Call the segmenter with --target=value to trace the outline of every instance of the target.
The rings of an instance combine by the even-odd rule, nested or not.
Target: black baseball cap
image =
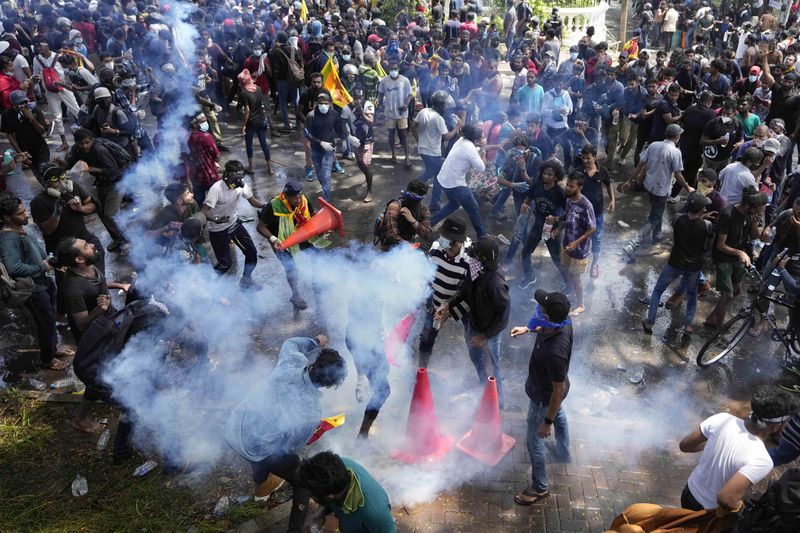
[[[291,180],[286,183],[284,187],[284,193],[288,195],[293,196],[303,192],[303,188],[301,183],[295,180]]]
[[[459,216],[450,216],[444,220],[440,229],[440,234],[448,240],[461,242],[465,241],[467,229],[466,221]]]
[[[690,212],[697,213],[703,211],[712,201],[706,196],[696,191],[694,191],[687,196],[687,206]]]
[[[537,289],[534,294],[535,299],[549,319],[553,322],[563,322],[568,317],[571,306],[569,299],[562,293],[557,291],[553,292],[548,292],[541,289]]]
[[[486,269],[493,270],[498,268],[499,249],[498,244],[494,238],[488,235],[482,235],[474,245],[475,256],[483,265]]]

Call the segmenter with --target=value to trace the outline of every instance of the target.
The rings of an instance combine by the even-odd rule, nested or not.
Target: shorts
[[[589,257],[578,259],[571,256],[562,248],[560,255],[560,260],[562,268],[566,270],[567,273],[574,274],[584,274],[588,269],[589,261]]]
[[[721,262],[715,264],[716,272],[716,276],[715,285],[717,290],[721,292],[734,293],[734,286],[741,283],[746,273],[746,269],[741,262],[735,262]]]
[[[356,154],[357,158],[361,161],[367,166],[371,165],[372,154],[373,156],[374,143],[367,143],[362,145],[356,149]]]
[[[402,117],[404,118],[394,119],[387,118],[383,121],[388,130],[396,128],[402,130],[408,129],[408,117]]]

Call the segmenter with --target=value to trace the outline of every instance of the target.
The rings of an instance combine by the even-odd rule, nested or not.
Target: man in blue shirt
[[[618,133],[619,140],[616,135],[608,137],[607,158],[608,166],[613,165],[617,147],[620,147],[620,161],[624,161],[634,145],[638,134],[638,123],[634,122],[644,108],[648,98],[646,89],[639,82],[637,73],[629,73],[626,77],[626,86],[623,92],[622,101],[619,111],[618,122],[618,128],[610,128],[609,134]]]
[[[318,94],[315,108],[306,116],[304,134],[311,144],[311,157],[318,180],[322,188],[323,197],[327,201],[331,201],[331,176],[335,154],[335,148],[334,143],[337,137],[344,139],[348,138],[339,112],[331,104],[331,97],[326,91]]]
[[[667,127],[672,124],[676,124],[681,120],[683,111],[678,106],[677,101],[680,95],[681,87],[676,83],[672,83],[668,88],[664,98],[657,106],[654,114],[650,134],[650,143],[664,140]]]
[[[609,139],[618,136],[618,124],[613,124],[613,115],[618,112],[623,100],[624,86],[616,78],[615,70],[609,67],[603,67],[596,71],[596,81],[586,89],[584,100],[584,109],[590,117],[593,123],[598,117],[600,121],[601,139]]]

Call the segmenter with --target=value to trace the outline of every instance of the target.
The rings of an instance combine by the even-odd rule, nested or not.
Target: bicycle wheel
[[[745,335],[750,327],[753,323],[754,319],[752,315],[748,313],[739,313],[723,325],[703,346],[699,352],[696,361],[698,366],[703,367],[707,367],[723,358],[735,348]]]

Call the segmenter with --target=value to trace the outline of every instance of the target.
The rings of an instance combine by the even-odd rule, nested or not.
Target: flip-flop
[[[542,493],[533,493],[528,491],[526,488],[522,493],[515,495],[514,499],[516,504],[523,506],[529,506],[534,504],[540,501],[549,496],[549,491]]]
[[[796,384],[790,387],[779,384],[778,386],[781,388],[790,392],[796,393],[800,393],[800,385]]]
[[[55,371],[65,370],[70,367],[70,363],[55,358],[47,365],[43,365],[43,369],[44,368],[51,370],[57,370]]]

